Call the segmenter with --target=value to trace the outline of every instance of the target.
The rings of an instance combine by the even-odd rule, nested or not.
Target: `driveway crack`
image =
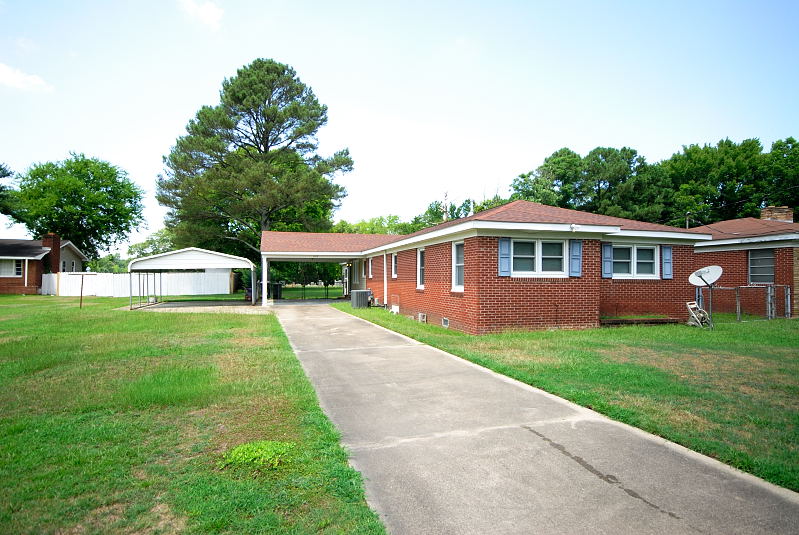
[[[631,497],[641,501],[652,508],[675,519],[682,519],[675,513],[664,509],[646,499],[635,491],[627,487],[615,476],[611,474],[604,474],[580,456],[575,455],[568,451],[565,447],[532,428],[524,424],[523,428],[536,435],[555,449],[578,464],[586,470],[603,481],[619,488]]]

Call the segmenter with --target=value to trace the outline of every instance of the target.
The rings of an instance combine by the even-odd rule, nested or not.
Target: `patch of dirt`
[[[129,535],[150,535],[154,534],[165,535],[173,535],[181,533],[185,530],[186,522],[186,517],[176,515],[167,504],[159,501],[149,512],[152,518],[147,527],[129,533]]]
[[[494,343],[476,341],[470,346],[474,351],[491,355],[492,357],[505,362],[517,362],[524,361],[534,363],[550,364],[559,363],[561,359],[552,355],[552,353],[545,350],[540,346],[531,344],[525,347],[513,346],[500,346]]]
[[[91,511],[82,522],[72,527],[56,531],[56,535],[80,535],[87,532],[90,529],[94,531],[106,531],[108,527],[122,519],[125,511],[125,505],[118,503],[102,506]]]

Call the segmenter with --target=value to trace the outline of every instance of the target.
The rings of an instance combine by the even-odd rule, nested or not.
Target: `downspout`
[[[388,300],[388,293],[387,284],[388,286],[387,277],[387,255],[384,249],[383,256],[383,304],[384,308],[387,308]]]
[[[27,290],[28,282],[28,266],[29,266],[27,257],[26,259],[25,257],[24,265],[25,263],[24,272],[24,285]]]

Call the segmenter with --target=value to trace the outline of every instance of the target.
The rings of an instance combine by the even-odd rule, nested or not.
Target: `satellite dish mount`
[[[723,272],[722,267],[714,265],[704,267],[693,272],[688,279],[691,284],[698,287],[705,287],[709,288],[709,302],[708,313],[709,327],[713,330],[712,311],[713,285],[721,276]],[[691,309],[689,306],[689,312]]]

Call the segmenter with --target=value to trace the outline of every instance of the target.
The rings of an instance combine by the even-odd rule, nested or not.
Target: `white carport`
[[[252,292],[252,304],[255,304],[255,266],[249,259],[208,250],[192,247],[132,260],[128,266],[130,277],[130,308],[133,309],[133,273],[138,275],[139,300],[141,305],[142,290],[150,297],[150,275],[152,275],[152,295],[157,296],[162,293],[162,285],[160,281],[160,276],[164,271],[183,270],[205,270],[242,268],[251,270]],[[141,276],[145,277],[143,282]]]

